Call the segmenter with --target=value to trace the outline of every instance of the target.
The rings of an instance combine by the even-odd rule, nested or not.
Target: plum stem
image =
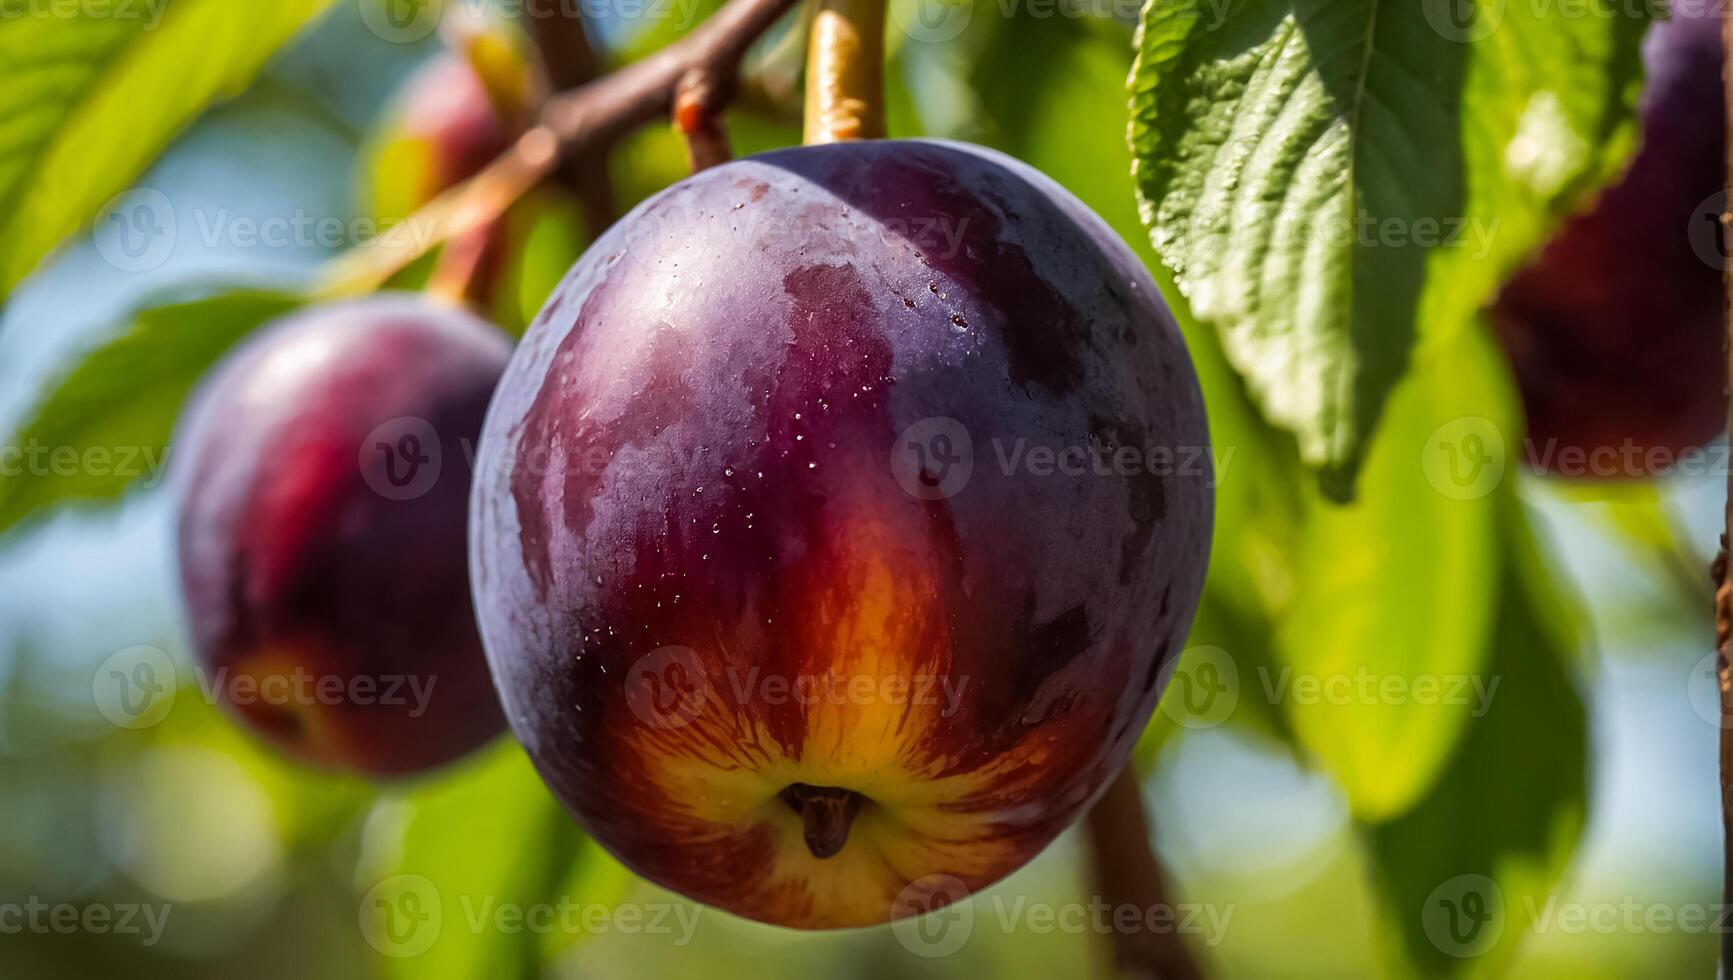
[[[882,138],[885,132],[882,108],[884,101],[884,35],[887,6],[885,0],[821,0],[810,30],[804,140],[808,145],[852,140]]]
[[[313,298],[324,299],[377,292],[397,273],[445,241],[495,221],[567,159],[608,143],[632,128],[671,112],[678,83],[694,68],[704,68],[718,84],[717,100],[726,101],[737,86],[740,63],[753,43],[780,20],[800,0],[732,0],[678,42],[596,80],[549,98],[538,121],[512,148],[469,181],[454,187],[385,233],[346,253],[327,266]]]
[[[822,787],[796,782],[785,788],[780,795],[786,804],[803,818],[804,826],[804,839],[813,856],[821,860],[833,857],[843,849],[853,822],[864,804],[866,798],[857,792],[837,787]]]
[[[1723,909],[1733,908],[1733,663],[1729,656],[1729,640],[1733,635],[1733,581],[1729,581],[1728,543],[1733,531],[1733,473],[1730,473],[1724,523],[1726,529],[1720,540],[1720,550],[1712,570],[1715,592],[1718,685],[1720,696],[1719,751],[1723,833]],[[1728,117],[1724,189],[1733,190],[1733,73],[1728,66],[1733,64],[1733,11],[1722,10],[1724,112]],[[1724,284],[1729,297],[1724,355],[1729,360],[1729,372],[1733,372],[1733,265],[1724,265]],[[1721,925],[1721,965],[1724,976],[1733,970],[1733,931]],[[1728,213],[1724,196],[1721,230],[1724,255],[1733,247],[1733,216]],[[1733,431],[1733,400],[1729,400],[1729,429]],[[1724,376],[1733,380],[1733,373]]]
[[[1086,825],[1094,856],[1094,879],[1099,899],[1110,907],[1130,906],[1147,911],[1158,907],[1173,911],[1165,888],[1163,870],[1153,849],[1135,766],[1129,762],[1086,816]],[[1159,977],[1163,980],[1201,980],[1202,973],[1178,930],[1115,930],[1112,935],[1116,965],[1122,975]]]

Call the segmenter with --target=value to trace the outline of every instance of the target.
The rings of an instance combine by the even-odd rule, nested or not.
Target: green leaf
[[[184,402],[202,375],[240,340],[263,324],[296,308],[303,300],[284,292],[245,289],[191,301],[144,307],[132,316],[130,326],[86,354],[83,360],[43,394],[22,426],[0,448],[0,532],[52,506],[68,501],[114,499],[135,483],[154,488],[164,477],[170,437]]]
[[[381,976],[461,980],[543,976],[545,958],[583,938],[586,925],[596,925],[595,909],[613,908],[631,880],[584,834],[554,800],[515,740],[503,739],[498,745],[422,784],[399,789],[383,796],[369,820],[356,878],[363,938],[379,953],[378,970]]]
[[[1457,0],[1152,0],[1143,11],[1132,82],[1131,138],[1140,206],[1153,241],[1199,318],[1218,329],[1227,353],[1269,419],[1296,434],[1303,459],[1317,467],[1330,496],[1347,500],[1387,400],[1408,366],[1458,333],[1506,275],[1586,193],[1613,174],[1632,146],[1634,101],[1640,76],[1638,49],[1648,6],[1589,0],[1589,11],[1569,5],[1479,4],[1465,22]]]
[[[180,131],[214,101],[239,94],[274,53],[329,4],[330,0],[278,0],[268,3],[238,3],[233,0],[162,0],[156,3],[108,4],[44,4],[30,0],[0,0],[0,161],[0,301],[57,246],[95,216],[107,201],[134,181]]]
[[[1409,376],[1393,395],[1386,420],[1366,464],[1359,502],[1342,507],[1312,495],[1291,573],[1295,592],[1278,625],[1276,671],[1242,679],[1242,684],[1281,706],[1303,747],[1342,784],[1354,814],[1365,820],[1386,819],[1411,807],[1435,781],[1471,715],[1472,704],[1447,701],[1421,690],[1480,675],[1487,653],[1499,570],[1497,490],[1516,475],[1506,457],[1518,431],[1513,391],[1500,355],[1484,330],[1460,333],[1455,343]]]
[[[1501,598],[1486,677],[1499,683],[1482,716],[1472,721],[1442,778],[1414,810],[1367,832],[1399,949],[1392,949],[1392,974],[1436,976],[1501,976],[1565,868],[1579,838],[1586,813],[1588,735],[1585,708],[1570,671],[1580,642],[1573,630],[1576,618],[1536,559],[1531,531],[1514,494],[1507,494],[1505,527],[1510,553],[1503,568]]]

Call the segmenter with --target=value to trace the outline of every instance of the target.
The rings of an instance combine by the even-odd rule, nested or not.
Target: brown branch
[[[1733,582],[1729,581],[1728,543],[1733,533],[1733,473],[1729,473],[1729,492],[1724,519],[1726,530],[1721,539],[1721,547],[1712,572],[1716,586],[1715,602],[1717,629],[1717,673],[1720,695],[1719,755],[1723,829],[1723,917],[1733,905],[1733,663],[1729,656],[1729,638],[1733,633]],[[1724,189],[1733,190],[1733,70],[1733,12],[1723,10],[1723,113],[1728,115]],[[1724,354],[1728,361],[1728,378],[1733,380],[1733,264],[1723,270],[1728,297],[1727,332]],[[1733,930],[1723,918],[1721,933],[1722,973],[1733,976]],[[1733,215],[1728,214],[1728,202],[1724,193],[1722,217],[1723,254],[1733,254]],[[1729,430],[1733,432],[1733,399],[1729,399]]]
[[[1134,907],[1146,912],[1154,908],[1166,908],[1169,921],[1179,921],[1167,896],[1162,870],[1152,846],[1135,768],[1130,761],[1085,819],[1094,857],[1094,876],[1099,900],[1109,908]],[[1117,975],[1165,980],[1201,980],[1202,974],[1178,930],[1138,929],[1112,932]]]
[[[381,288],[392,276],[441,243],[496,219],[565,160],[594,147],[607,145],[632,128],[671,113],[676,87],[689,70],[703,69],[717,80],[717,99],[732,98],[741,61],[750,46],[799,0],[732,0],[680,41],[595,81],[549,99],[538,124],[520,138],[512,149],[469,181],[450,190],[388,232],[356,248],[331,264],[320,293],[329,296],[371,292]]]
[[[558,9],[542,14],[528,12],[530,29],[550,91],[567,91],[581,87],[601,77],[605,72],[604,60],[579,5],[571,13]],[[597,237],[618,215],[608,168],[609,145],[599,144],[583,152],[574,154],[561,168],[558,176],[578,197],[590,236]]]

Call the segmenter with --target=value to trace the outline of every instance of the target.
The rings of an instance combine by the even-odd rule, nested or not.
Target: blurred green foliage
[[[1306,470],[1292,424],[1272,425],[1222,340],[1182,299],[1141,222],[1125,121],[1134,49],[1130,20],[982,1],[964,5],[966,29],[940,43],[894,33],[887,98],[892,135],[962,138],[998,147],[1044,170],[1101,214],[1149,264],[1184,331],[1205,390],[1217,460],[1217,520],[1209,582],[1190,645],[1138,753],[1181,900],[1221,917],[1225,931],[1192,942],[1212,977],[1588,976],[1598,963],[1701,973],[1713,959],[1713,937],[1701,933],[1535,934],[1548,900],[1622,901],[1615,893],[1580,895],[1567,873],[1590,818],[1590,714],[1581,695],[1588,630],[1536,521],[1534,484],[1516,475],[1513,452],[1461,472],[1445,450],[1458,425],[1513,445],[1522,425],[1501,360],[1471,312],[1512,256],[1469,270],[1429,258],[1427,291],[1470,280],[1450,326],[1383,381],[1381,423],[1360,431],[1358,501],[1346,507],[1327,499]],[[545,791],[519,746],[506,740],[441,775],[385,787],[300,768],[270,755],[205,703],[175,639],[155,639],[176,661],[180,684],[166,722],[140,731],[115,729],[92,702],[94,667],[0,622],[0,900],[167,907],[172,924],[153,945],[132,936],[30,932],[0,938],[0,974],[251,977],[713,977],[1107,975],[1105,937],[1005,920],[1007,908],[1087,902],[1089,856],[1072,835],[973,905],[973,937],[955,956],[921,958],[886,928],[820,935],[788,933],[700,909],[638,881],[582,834]],[[34,17],[0,22],[0,52],[54,50],[87,66],[21,87],[46,61],[0,57],[0,100],[35,98],[27,123],[83,120],[8,157],[0,140],[0,197],[25,202],[0,221],[0,288],[7,288],[137,174],[203,105],[237,90],[320,4],[287,4],[268,16],[215,1],[172,0],[173,31],[135,35],[106,27],[58,39]],[[293,286],[237,288],[232,277],[181,283],[147,301],[64,372],[48,377],[10,444],[168,447],[175,415],[200,375],[245,334],[303,299]],[[1604,24],[1574,27],[1589,54],[1574,61],[1550,48],[1520,64],[1531,89],[1551,64],[1573,89],[1572,111],[1598,134],[1545,192],[1482,182],[1483,159],[1445,161],[1464,192],[1519,225],[1524,248],[1620,157],[1634,32]],[[261,84],[271,96],[344,131],[362,185],[363,105],[379,109],[387,90],[332,84],[334,56],[408,60],[347,3],[283,55]],[[490,312],[507,329],[522,329],[588,239],[571,199],[552,191],[522,201],[505,222],[506,259]],[[1438,704],[1376,696],[1347,704],[1270,693],[1272,683],[1365,674],[1379,680],[1496,683],[1496,695]],[[645,127],[615,146],[609,165],[623,206],[637,202],[686,174],[684,147],[669,127]],[[70,501],[116,499],[132,481],[113,472],[102,478],[0,477],[0,531]],[[1616,507],[1606,521],[1649,566],[1663,597],[1682,594],[1676,533],[1656,502]],[[750,101],[729,111],[729,134],[741,155],[799,141],[787,108]],[[1465,887],[1502,897],[1501,930],[1464,948],[1436,925]],[[643,57],[692,23],[672,17],[609,27],[617,60]],[[1487,91],[1427,111],[1497,104],[1500,127],[1523,107],[1492,100],[1488,69],[1457,65],[1452,79]],[[511,910],[558,910],[563,902],[602,914],[543,930],[515,922]],[[114,124],[115,98],[91,87],[107,64],[130,86],[128,126]],[[1245,811],[1207,815],[1204,847],[1187,830],[1196,798]],[[29,162],[72,153],[80,161],[50,185]],[[1702,881],[1675,882],[1653,902],[1707,901]],[[403,272],[395,287],[422,285],[437,255]],[[1287,804],[1311,815],[1276,846]],[[787,56],[786,37],[762,42],[753,63]],[[658,931],[619,916],[627,909],[668,917]],[[920,0],[893,0],[893,19],[921,16]],[[193,85],[182,77],[195,52],[212,57]],[[16,549],[40,521],[3,539]],[[1222,786],[1248,771],[1267,781]],[[417,915],[399,932],[392,909]]]

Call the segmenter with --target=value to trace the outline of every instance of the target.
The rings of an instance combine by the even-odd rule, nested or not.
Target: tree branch
[[[750,46],[800,0],[732,0],[684,38],[653,55],[549,100],[538,124],[522,136],[511,150],[469,181],[454,188],[384,234],[352,250],[331,264],[319,292],[327,297],[376,291],[398,272],[445,241],[495,220],[563,161],[592,148],[608,144],[633,127],[671,114],[677,86],[690,70],[701,69],[717,80],[717,99],[725,101],[733,95],[741,62]]]
[[[530,14],[530,34],[535,44],[550,91],[568,91],[588,84],[605,74],[604,58],[592,35],[579,5],[569,15],[559,8],[544,15]],[[617,215],[608,165],[608,145],[599,144],[584,152],[575,154],[561,168],[559,176],[579,198],[588,230],[592,238],[600,235]]]
[[[1110,908],[1130,906],[1145,911],[1162,906],[1172,912],[1161,868],[1152,846],[1135,767],[1130,761],[1085,819],[1094,857],[1094,877],[1099,899]],[[1202,974],[1179,932],[1143,929],[1131,931],[1115,930],[1112,935],[1117,972],[1121,976],[1159,978],[1163,980],[1201,980]]]

